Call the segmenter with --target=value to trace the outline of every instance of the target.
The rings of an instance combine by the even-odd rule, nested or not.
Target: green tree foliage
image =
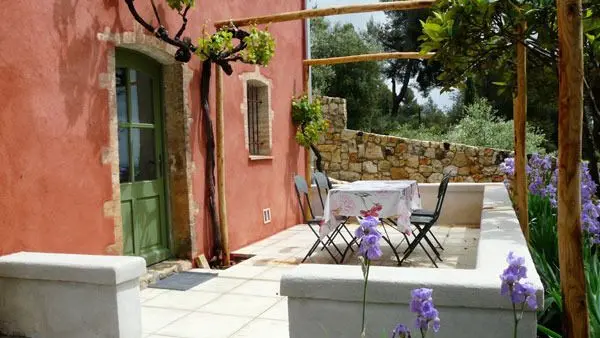
[[[465,107],[464,116],[456,126],[451,129],[447,136],[448,141],[473,145],[491,147],[501,149],[514,149],[514,125],[512,120],[508,121],[503,120],[497,116],[497,113],[485,99],[478,99],[472,104]],[[527,125],[526,135],[527,133],[526,151],[529,153],[540,152],[543,148],[545,141],[544,135],[536,129]]]
[[[399,127],[393,134],[402,137],[426,140],[441,141],[501,149],[514,149],[514,129],[512,120],[506,121],[497,116],[496,112],[486,99],[478,99],[473,103],[464,107],[463,116],[457,124],[447,130],[443,130],[443,121],[447,121],[448,116],[440,112],[433,111],[428,113],[434,117],[427,124],[406,124]],[[543,146],[546,141],[543,133],[531,126],[527,126],[527,140],[526,149],[528,153],[543,151]]]
[[[377,24],[370,20],[367,26],[367,32],[372,35],[386,52],[410,52],[419,50],[419,37],[422,33],[421,20],[425,20],[430,13],[430,9],[419,9],[408,11],[390,11],[385,13],[387,18],[385,23]],[[440,66],[438,62],[427,60],[414,60],[396,59],[386,61],[382,71],[392,84],[392,116],[402,113],[400,107],[402,103],[410,103],[407,99],[411,79],[415,80],[421,92],[427,94],[430,89],[438,83],[436,78],[440,71]],[[391,0],[380,0],[384,2]]]
[[[306,95],[292,99],[292,121],[297,127],[296,140],[303,147],[308,148],[312,145],[317,143],[321,134],[325,132],[328,127],[328,123],[323,117],[321,105],[319,100],[315,99],[311,103]]]
[[[196,0],[166,0],[167,3],[170,8],[178,11],[182,11],[185,7],[194,7],[195,1]]]
[[[361,62],[326,66],[316,66],[312,68],[313,86],[313,93],[317,95],[339,97],[346,98],[347,104],[348,128],[380,132],[386,128],[383,122],[388,121],[386,116],[390,105],[387,101],[391,96],[390,91],[385,84],[381,76],[381,67],[375,62]],[[321,58],[371,53],[378,51],[377,46],[371,43],[357,32],[351,24],[338,24],[331,26],[329,22],[321,18],[311,19],[311,53],[313,58]]]
[[[251,27],[247,35],[242,39],[246,46],[242,51],[237,51],[237,55],[231,56],[231,61],[241,60],[242,62],[250,64],[258,64],[264,66],[268,65],[275,52],[275,43],[273,38],[267,30],[260,30],[255,27]],[[222,29],[212,34],[205,32],[203,37],[198,39],[198,43],[196,53],[202,61],[212,58],[217,59],[220,55],[229,54],[236,54],[233,42],[233,33],[228,29]]]
[[[473,80],[475,91],[481,96],[488,97],[504,117],[512,117],[512,97],[515,81],[514,53],[516,44],[523,43],[528,50],[528,120],[544,131],[551,141],[545,148],[550,151],[556,150],[557,132],[557,58],[558,54],[556,5],[554,0],[524,0],[517,2],[506,0],[489,1],[469,0],[441,0],[433,7],[433,14],[423,21],[422,52],[436,51],[435,59],[442,64],[443,70],[440,79],[445,88],[464,87],[468,79]],[[584,74],[586,79],[585,94],[583,156],[590,161],[590,170],[595,182],[600,182],[597,165],[600,142],[600,110],[595,98],[600,97],[600,2],[596,0],[583,0],[584,48]],[[518,28],[523,21],[527,24],[527,29],[521,34]]]

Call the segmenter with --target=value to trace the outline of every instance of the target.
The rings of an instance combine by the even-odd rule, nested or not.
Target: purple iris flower
[[[359,247],[359,254],[369,260],[379,259],[382,255],[382,252],[380,246],[380,240],[382,237],[381,233],[377,229],[379,221],[376,217],[368,216],[360,220],[360,226],[355,230],[355,235],[360,244]]]
[[[398,324],[392,332],[392,338],[411,338],[411,334],[409,328],[402,324]]]
[[[509,296],[513,304],[527,304],[532,309],[537,309],[536,289],[533,285],[522,280],[527,277],[527,269],[524,265],[525,261],[524,257],[516,256],[512,251],[508,253],[507,262],[509,265],[500,276],[501,282],[501,295]]]
[[[530,195],[546,198],[555,210],[557,207],[557,201],[558,169],[555,167],[553,159],[547,155],[532,154],[526,166],[526,171],[528,178],[528,186]],[[595,195],[597,187],[590,175],[588,163],[582,161],[581,166],[581,202],[582,208],[581,212],[582,228],[589,236],[592,242],[596,244],[600,244],[600,201],[596,200]],[[506,158],[500,166],[500,170],[507,175],[509,181],[508,186],[510,190],[510,180],[514,175],[514,158]]]
[[[439,332],[440,324],[439,313],[433,303],[432,294],[433,290],[426,288],[421,288],[412,290],[411,294],[412,298],[410,304],[410,308],[411,312],[416,313],[417,317],[415,321],[415,327],[423,331],[427,331],[431,325],[435,332]]]

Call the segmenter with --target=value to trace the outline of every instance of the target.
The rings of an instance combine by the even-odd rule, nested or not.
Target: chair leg
[[[337,246],[334,242],[334,238],[338,235],[341,235],[341,224],[329,235],[327,235],[327,240],[326,242],[321,249],[321,251],[330,245],[334,247],[341,257],[342,253],[342,252]],[[348,243],[346,239],[342,236],[342,237],[346,243]]]
[[[317,247],[319,243],[319,240],[315,241],[311,248],[310,248],[308,252],[301,262],[302,263],[304,263],[309,256],[311,256],[314,251]]]
[[[407,250],[405,252],[403,258],[399,261],[398,265],[400,266],[412,253],[416,247],[418,245],[422,246],[421,247],[425,252],[428,257],[432,262],[435,267],[438,268],[438,267],[435,261],[424,247],[421,242],[426,233],[420,232],[419,233],[409,246]]]
[[[386,236],[382,236],[383,239],[385,240],[392,250],[400,266],[400,259],[398,254],[394,246],[391,242]]]
[[[357,243],[357,238],[355,237],[353,237],[349,244],[344,251],[344,252],[341,258],[340,263],[340,264],[343,263],[343,262],[348,251],[348,249],[350,249],[354,252],[351,247],[354,243]]]
[[[406,241],[408,246],[410,246],[411,243],[408,237],[405,233],[403,233],[404,239],[400,242],[396,248],[397,248],[405,241]],[[405,253],[407,249],[402,252]]]
[[[438,266],[435,260],[428,252],[425,248],[422,243],[419,243],[420,246],[426,254],[435,267],[438,268]]]
[[[349,235],[351,239],[354,239],[355,237],[353,233],[348,229],[345,223],[347,222],[344,222],[343,227]],[[351,240],[348,244],[351,251],[354,252],[354,249],[352,247],[353,242],[356,243],[356,241]]]
[[[420,233],[424,232],[425,234],[423,237],[423,238],[427,243],[434,253],[439,260],[442,261],[441,255],[440,254],[430,240],[427,235],[428,233],[428,231],[424,231],[424,228],[422,228],[418,225],[415,225],[419,232]]]
[[[441,244],[431,230],[430,228],[429,233],[433,238],[434,240],[437,244],[439,248],[439,249],[444,250],[443,246]]]
[[[316,248],[318,248],[319,243],[323,245],[323,247],[329,254],[336,263],[336,264],[340,264],[339,263],[333,254],[329,249],[326,244],[321,238],[318,232],[312,227],[309,227],[318,239],[313,246],[309,252],[309,253],[305,258],[305,259],[313,253]],[[333,243],[332,243],[334,247],[339,254],[341,257],[342,253],[337,246]],[[332,242],[331,237],[330,235],[327,236],[327,242]]]

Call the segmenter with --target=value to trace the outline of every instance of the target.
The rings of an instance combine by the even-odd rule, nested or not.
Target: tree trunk
[[[322,157],[319,150],[318,149],[314,144],[311,144],[310,147],[314,154],[315,154],[316,160],[316,165],[317,169],[319,172],[323,172],[322,161]]]
[[[209,99],[210,81],[211,75],[212,61],[206,60],[202,63],[201,84],[201,90],[200,95],[204,133],[206,143],[205,166],[206,195],[207,193],[209,211],[211,219],[213,243],[214,247],[213,254],[213,259],[220,263],[222,256],[221,236],[220,227],[216,205],[215,194],[215,139],[213,129],[213,125],[210,114]]]
[[[392,112],[392,116],[398,116],[399,109],[402,102],[404,100],[407,93],[410,80],[412,76],[412,69],[414,64],[414,60],[409,60],[405,69],[402,81],[402,87],[400,88],[400,92],[396,95],[396,82],[394,78],[392,78],[392,91],[393,99]]]
[[[397,97],[397,105],[399,106],[405,98],[406,95],[408,91],[409,82],[412,76],[412,70],[414,62],[413,60],[409,60],[407,65],[405,69],[405,72],[403,77],[402,86],[399,93]]]
[[[391,113],[393,117],[394,117],[398,116],[399,106],[400,103],[397,101],[398,99],[396,92],[396,83],[395,78],[392,78],[392,109]]]

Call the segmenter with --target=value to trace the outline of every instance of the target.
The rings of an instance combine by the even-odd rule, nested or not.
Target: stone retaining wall
[[[455,173],[454,182],[502,182],[505,176],[499,171],[499,164],[509,155],[508,151],[443,142],[422,141],[362,132],[346,129],[347,116],[345,99],[326,97],[320,97],[325,118],[330,121],[330,129],[321,139],[317,146],[321,153],[325,170],[330,177],[346,181],[365,180],[412,179],[422,182],[440,182],[445,172]]]

